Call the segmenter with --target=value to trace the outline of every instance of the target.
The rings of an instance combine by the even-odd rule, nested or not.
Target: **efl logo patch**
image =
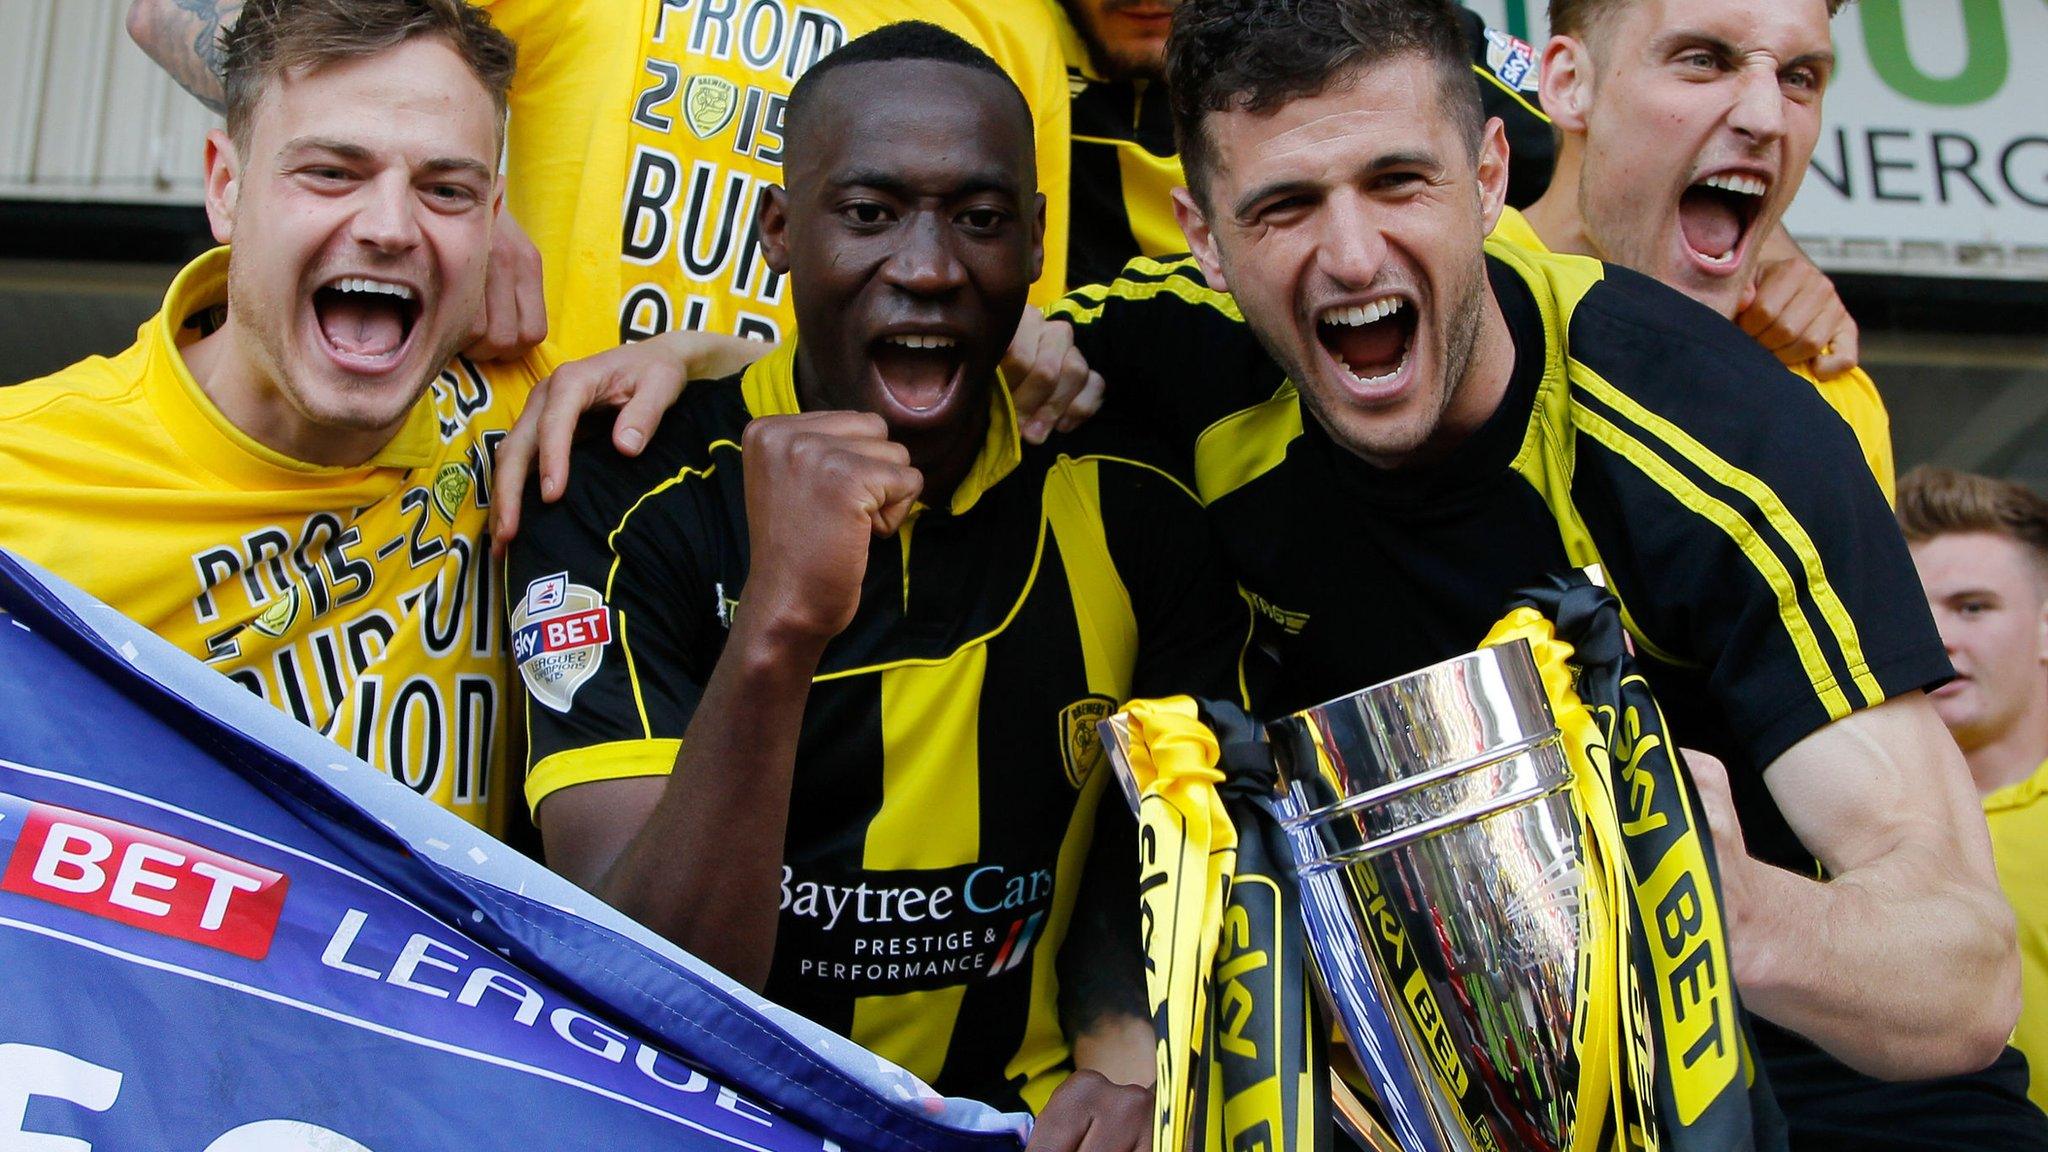
[[[1061,745],[1067,776],[1071,785],[1077,790],[1081,789],[1105,759],[1098,727],[1099,723],[1107,719],[1116,709],[1116,702],[1105,696],[1091,695],[1069,705],[1060,713]]]
[[[612,638],[611,615],[597,590],[569,582],[565,572],[533,581],[512,616],[513,656],[528,690],[537,701],[558,712],[568,712],[577,689],[597,672]]]
[[[289,884],[285,875],[155,831],[55,805],[30,804],[14,849],[0,878],[0,889],[139,929],[183,940],[253,960],[263,961],[272,943]]]
[[[731,121],[738,104],[739,89],[732,81],[712,75],[697,75],[690,78],[684,89],[682,105],[686,121],[694,134],[701,139],[708,139],[721,130]]]
[[[1495,29],[1486,29],[1488,68],[1511,90],[1532,93],[1538,92],[1540,73],[1539,63],[1533,45]]]

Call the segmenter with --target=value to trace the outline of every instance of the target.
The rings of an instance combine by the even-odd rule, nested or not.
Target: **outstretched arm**
[[[225,112],[219,40],[222,30],[233,26],[243,7],[243,0],[132,0],[125,25],[131,38],[186,90],[217,114]]]
[[[2013,918],[1997,883],[1986,827],[1962,756],[1924,695],[1916,691],[1827,725],[1787,751],[1766,771],[1765,782],[1792,828],[1831,874],[1825,882],[1750,859],[1739,833],[1724,771],[1710,759],[1687,753],[1708,810],[1720,860],[1738,988],[1751,1011],[1808,1037],[1853,1068],[1890,1080],[1973,1072],[1995,1059],[2018,1017],[2020,984]]]

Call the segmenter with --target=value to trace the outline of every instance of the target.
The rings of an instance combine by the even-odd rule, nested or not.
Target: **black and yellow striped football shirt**
[[[1602,564],[1675,739],[1724,760],[1751,854],[1811,875],[1818,867],[1769,796],[1763,770],[1802,737],[1851,712],[1944,680],[1952,673],[1901,536],[1852,432],[1813,389],[1720,316],[1649,278],[1586,258],[1540,254],[1490,241],[1488,278],[1513,336],[1516,363],[1505,400],[1490,420],[1442,461],[1381,471],[1336,445],[1304,409],[1293,385],[1263,353],[1228,296],[1209,288],[1192,261],[1136,261],[1115,284],[1078,290],[1053,310],[1075,324],[1082,351],[1110,384],[1103,419],[1141,420],[1168,437],[1171,462],[1193,482],[1279,669],[1254,692],[1263,713],[1302,708],[1472,649],[1519,589],[1569,567]],[[1759,1050],[1799,1148],[2042,1148],[2041,1116],[2025,1098],[2026,1070],[2013,1051],[1983,1073],[1908,1084],[1883,1083],[1849,1069],[1802,1038],[1757,1020]]]
[[[1006,392],[996,388],[988,444],[946,507],[921,508],[894,538],[872,543],[858,615],[825,652],[808,699],[795,770],[777,942],[766,994],[917,1073],[942,1091],[1037,1111],[1071,1065],[1059,1018],[1056,966],[1108,774],[1093,725],[1133,694],[1240,695],[1237,666],[1250,621],[1209,545],[1199,503],[1176,479],[1124,451],[1108,427],[1022,446]],[[570,492],[522,533],[512,561],[515,653],[531,695],[529,803],[588,781],[668,773],[744,592],[749,567],[740,437],[750,418],[798,411],[789,343],[736,379],[691,387],[638,459],[615,458],[602,444],[578,452]]]
[[[1187,252],[1187,243],[1174,216],[1170,192],[1186,182],[1173,138],[1171,113],[1163,83],[1105,79],[1094,70],[1085,44],[1064,8],[1053,0],[1045,0],[1059,15],[1072,100],[1071,217],[1066,283],[1073,286],[1108,283],[1131,258]],[[1547,187],[1556,156],[1550,120],[1541,113],[1537,93],[1538,59],[1531,45],[1486,26],[1480,14],[1460,8],[1487,116],[1503,119],[1510,145],[1509,204],[1519,208],[1535,202]]]

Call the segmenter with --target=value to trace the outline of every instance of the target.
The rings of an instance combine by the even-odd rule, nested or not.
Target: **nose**
[[[1737,77],[1735,102],[1728,115],[1729,127],[1757,144],[1770,144],[1785,135],[1784,94],[1775,71],[1762,67],[1752,67],[1741,72]]]
[[[1323,213],[1324,226],[1318,239],[1317,264],[1320,271],[1339,287],[1353,290],[1362,289],[1374,281],[1387,261],[1388,247],[1384,233],[1364,196],[1340,193],[1330,196]]]
[[[418,216],[421,206],[409,182],[399,173],[388,173],[366,183],[361,192],[358,208],[351,222],[351,234],[358,243],[385,253],[402,253],[418,245],[422,239]]]
[[[933,213],[920,212],[905,221],[898,233],[899,240],[882,269],[887,282],[912,294],[920,296],[943,296],[956,290],[964,284],[967,274],[952,245],[949,224]]]

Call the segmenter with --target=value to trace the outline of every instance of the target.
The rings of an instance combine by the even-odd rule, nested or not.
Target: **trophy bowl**
[[[1529,647],[1521,641],[1475,651],[1267,724],[1281,783],[1275,804],[1292,850],[1316,975],[1402,1146],[1414,1152],[1558,1152],[1571,1146],[1580,1089],[1581,995],[1594,955],[1578,821],[1569,796],[1571,769]]]

